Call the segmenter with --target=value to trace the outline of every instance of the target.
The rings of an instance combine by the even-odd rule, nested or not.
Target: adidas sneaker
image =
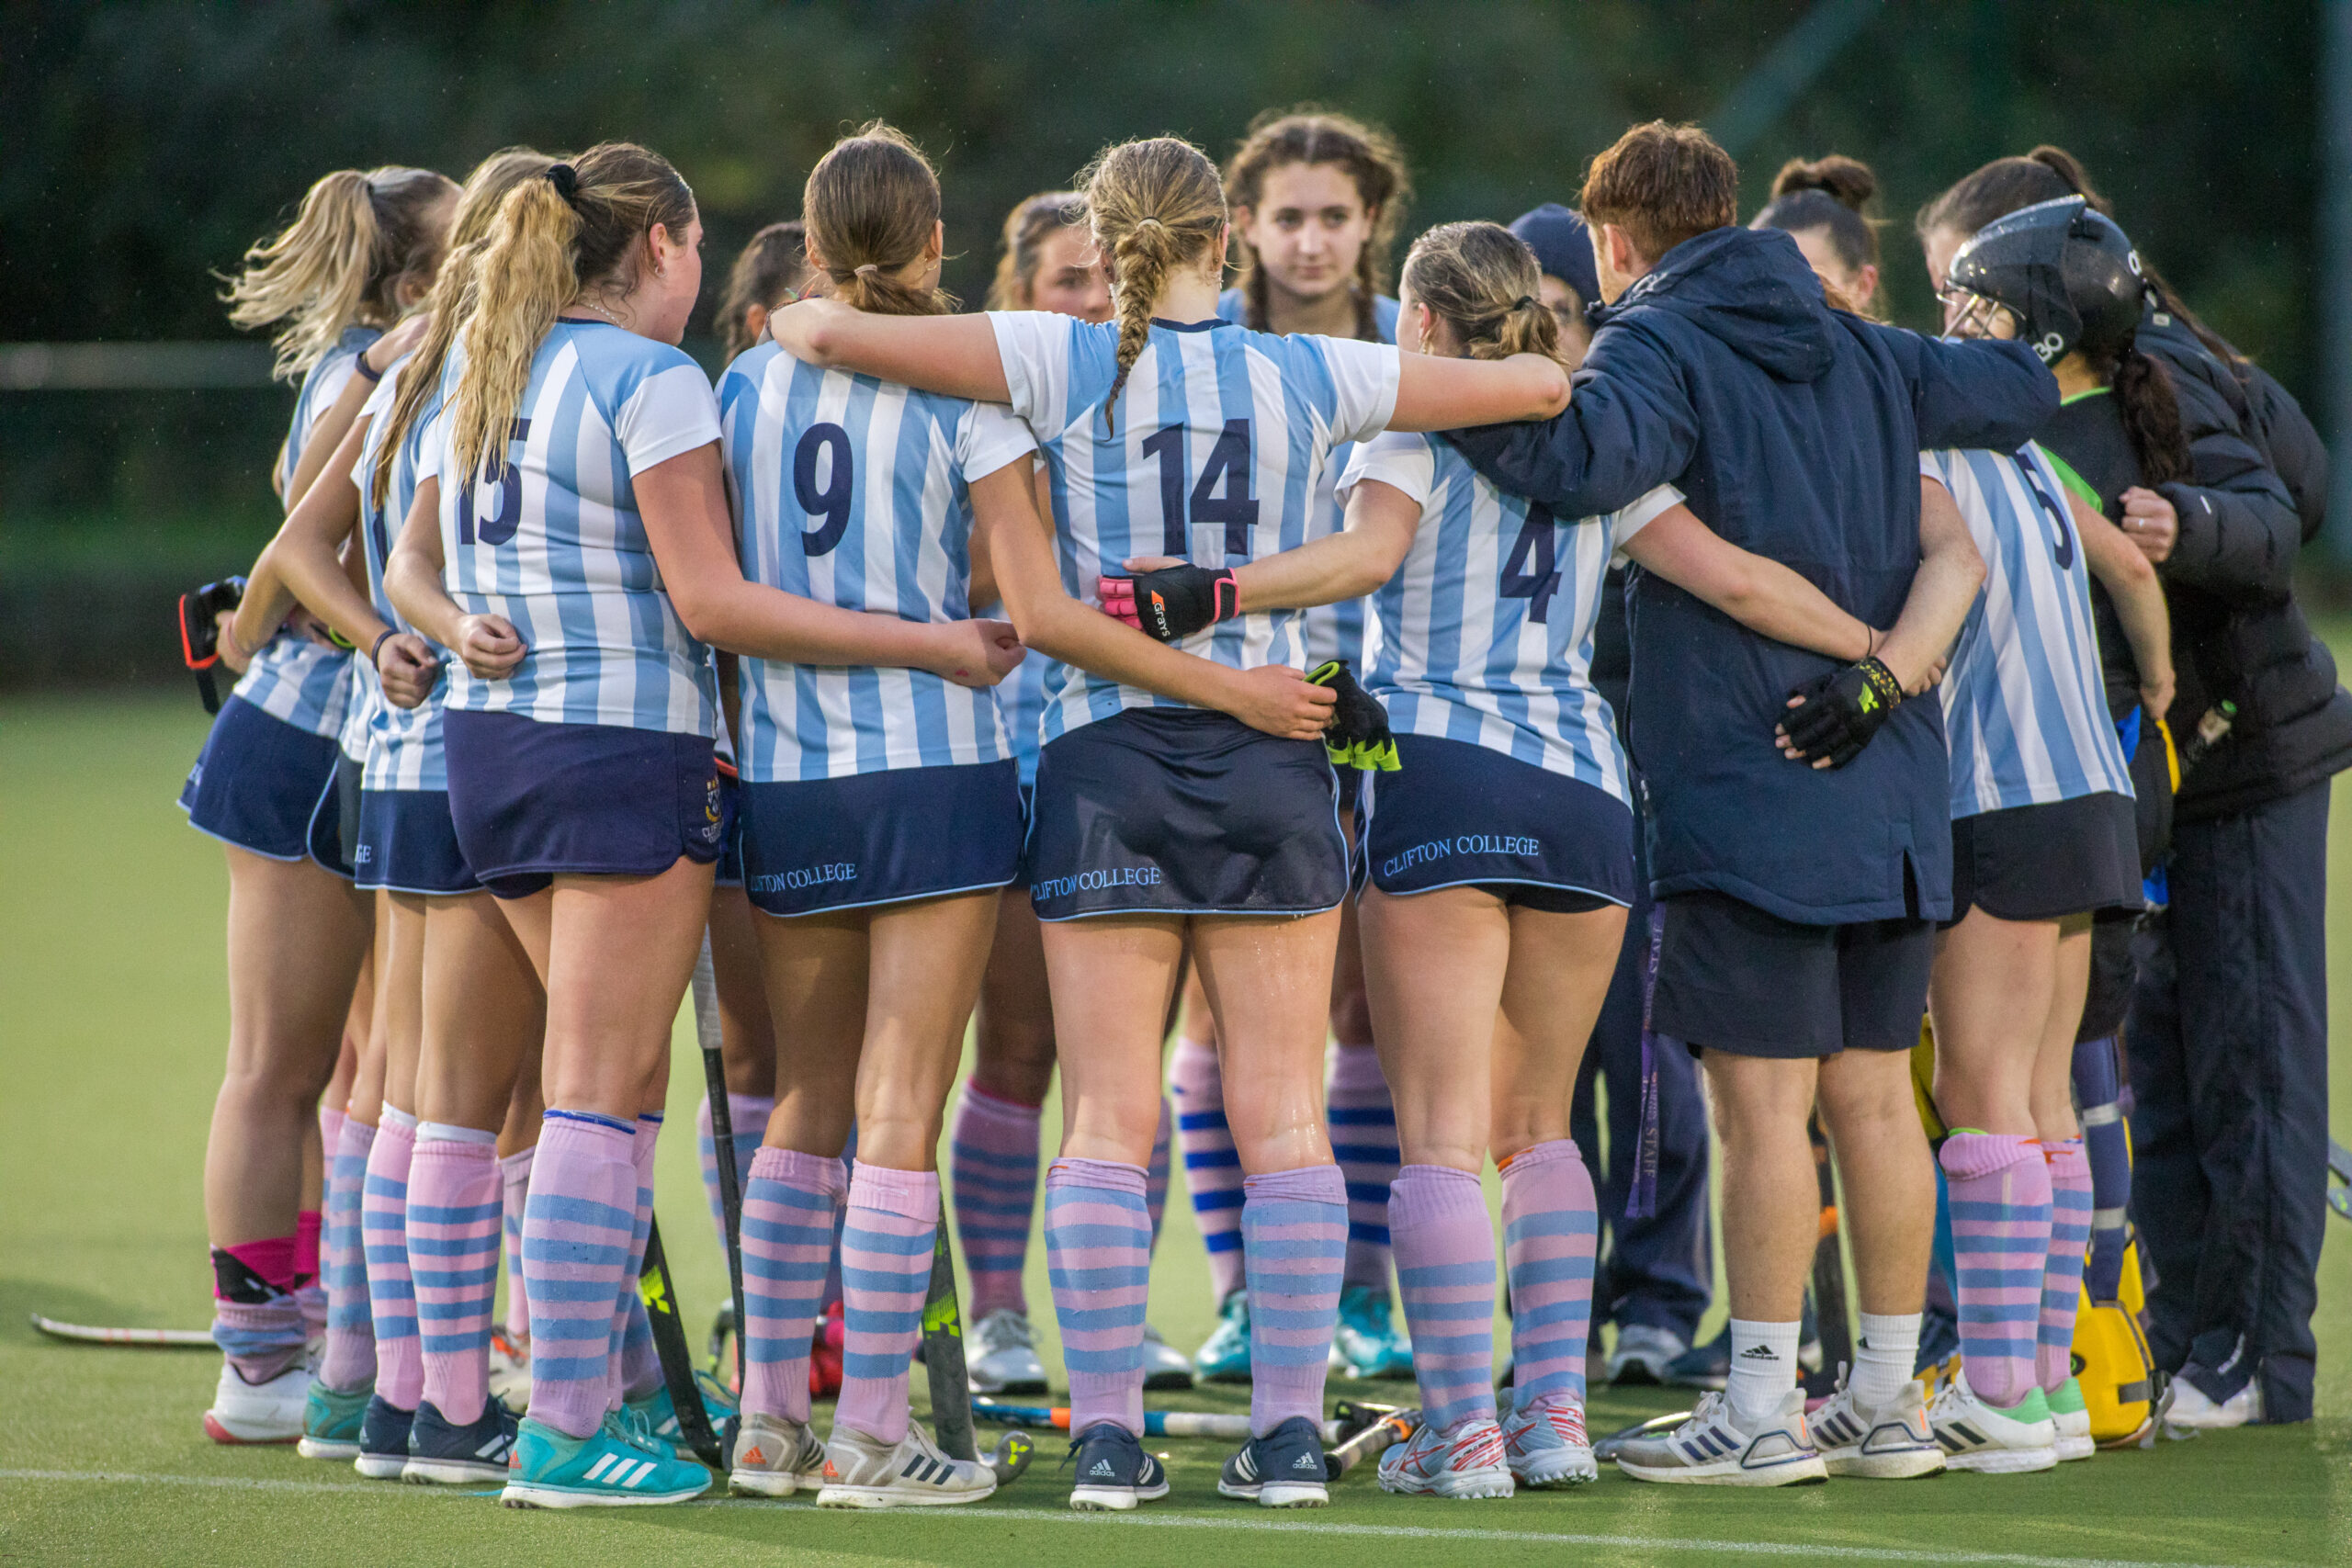
[[[1658,1483],[1752,1486],[1774,1486],[1826,1481],[1826,1470],[1808,1434],[1803,1389],[1792,1387],[1777,1413],[1752,1430],[1741,1425],[1724,1393],[1704,1394],[1689,1419],[1669,1432],[1656,1437],[1629,1438],[1619,1450],[1618,1465],[1631,1479]]]
[[[1165,1497],[1170,1490],[1165,1470],[1157,1458],[1145,1450],[1137,1438],[1119,1425],[1108,1421],[1091,1424],[1071,1444],[1070,1452],[1077,1474],[1069,1506],[1076,1511],[1130,1511],[1140,1503]]]
[[[1328,1504],[1328,1466],[1315,1424],[1301,1416],[1284,1420],[1263,1437],[1253,1438],[1225,1462],[1218,1482],[1218,1493],[1226,1497],[1253,1501],[1265,1507],[1318,1507]]]

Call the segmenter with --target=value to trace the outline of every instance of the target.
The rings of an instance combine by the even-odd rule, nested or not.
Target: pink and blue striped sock
[[[420,1124],[411,1173],[406,1230],[422,1348],[422,1393],[446,1419],[460,1427],[479,1419],[487,1401],[488,1353],[502,1241],[503,1207],[493,1132],[439,1123]]]
[[[593,1113],[549,1109],[544,1115],[525,1218],[524,1258],[531,1318],[531,1418],[575,1438],[596,1431],[608,1409],[616,1304],[635,1282],[629,1269],[637,1182],[633,1122]]]
[[[1386,1295],[1390,1282],[1391,1246],[1388,1220],[1389,1190],[1400,1164],[1395,1111],[1375,1049],[1368,1044],[1339,1044],[1332,1050],[1327,1090],[1327,1114],[1334,1156],[1345,1180],[1349,1213],[1344,1285],[1368,1287]]]
[[[2052,1190],[2048,1165],[2037,1142],[2030,1137],[1957,1130],[1947,1138],[1938,1156],[1949,1181],[1962,1348],[1968,1384],[1986,1403],[1999,1408],[2012,1407],[2037,1386],[2038,1323],[2051,1240]]]
[[[1492,1325],[1495,1307],[1496,1261],[1493,1233],[1478,1176],[1441,1166],[1404,1165],[1392,1186],[1387,1210],[1402,1303],[1413,1347],[1413,1366],[1426,1421],[1442,1431],[1467,1418],[1495,1416]]]
[[[742,1201],[741,1241],[745,1310],[743,1411],[808,1421],[811,1397],[808,1366],[812,1329],[820,1308],[831,1256],[834,1228],[847,1180],[841,1160],[787,1149],[763,1146],[752,1157]]]
[[[1564,1139],[1530,1145],[1501,1163],[1502,1213],[1511,1314],[1511,1331],[1516,1406],[1524,1410],[1549,1396],[1585,1400],[1585,1365],[1599,1226],[1594,1187],[1576,1143]]]
[[[739,1189],[748,1185],[751,1166],[763,1142],[767,1122],[775,1108],[774,1097],[730,1093],[727,1096]],[[696,1122],[697,1149],[703,1183],[722,1258],[726,1251],[725,1222],[709,1097],[707,1092],[698,1108]]]
[[[523,1258],[524,1220],[536,1148],[535,1145],[498,1160],[502,1187],[506,1280],[505,1328],[510,1341],[527,1346],[529,1333],[528,1293]]]
[[[212,1337],[226,1359],[249,1384],[265,1383],[300,1363],[306,1347],[306,1325],[294,1289],[293,1256],[297,1238],[288,1235],[211,1248],[215,1299]]]
[[[940,1213],[939,1179],[935,1172],[899,1170],[860,1162],[849,1179],[842,1247],[844,1327],[843,1380],[835,1419],[886,1444],[904,1438],[909,1422],[908,1393],[910,1360],[917,1343],[933,1265]]]
[[[842,1302],[843,1294],[841,1252],[846,1213],[845,1204],[836,1214],[829,1268],[820,1305],[820,1316],[831,1313]],[[854,1174],[856,1164],[857,1131],[854,1122],[841,1157],[843,1172],[844,1193]]]
[[[324,1197],[322,1277],[329,1293],[329,1312],[319,1376],[327,1389],[345,1393],[371,1386],[376,1374],[376,1354],[362,1235],[362,1193],[376,1129],[351,1116],[340,1117],[336,1141],[332,1150]]]
[[[1028,1312],[1022,1278],[1034,1219],[1038,1177],[1041,1108],[1006,1100],[967,1081],[960,1097],[951,1134],[951,1175],[956,1234],[962,1247],[971,1289],[965,1314],[975,1324],[994,1311]]]
[[[1286,1419],[1301,1416],[1319,1423],[1323,1416],[1324,1391],[1341,1287],[1349,1225],[1347,1183],[1334,1163],[1246,1177],[1242,1222],[1250,1295],[1252,1390],[1250,1416],[1252,1437],[1262,1437]]]
[[[1207,1255],[1215,1301],[1219,1303],[1245,1285],[1245,1258],[1242,1239],[1243,1173],[1223,1106],[1221,1071],[1215,1045],[1181,1038],[1171,1055],[1169,1086],[1175,1114],[1175,1138],[1198,1231]]]
[[[659,1113],[645,1113],[637,1118],[632,1135],[632,1157],[637,1185],[627,1286],[615,1317],[611,1403],[615,1410],[624,1402],[647,1399],[662,1387],[662,1376],[644,1300],[637,1287],[650,1233],[652,1211],[654,1156],[663,1117]]]
[[[1050,1281],[1070,1389],[1072,1434],[1106,1420],[1142,1437],[1143,1337],[1149,1283],[1150,1239],[1145,1168],[1116,1162],[1064,1157],[1052,1162],[1046,1181],[1046,1232]]]
[[[362,1235],[377,1361],[376,1393],[399,1409],[413,1410],[421,1393],[422,1370],[415,1298],[406,1239],[406,1209],[417,1122],[413,1115],[385,1104],[370,1152],[362,1193]]]
[[[2093,1215],[2092,1180],[2081,1137],[2042,1143],[2052,1191],[2052,1234],[2043,1279],[2037,1341],[2037,1379],[2045,1393],[2056,1391],[2071,1374],[2072,1346]]]

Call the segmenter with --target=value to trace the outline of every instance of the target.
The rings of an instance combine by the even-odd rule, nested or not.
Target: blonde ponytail
[[[1108,265],[1119,333],[1116,353],[1117,375],[1103,405],[1106,426],[1115,428],[1113,409],[1148,340],[1152,310],[1170,275],[1187,265],[1200,265],[1209,258],[1227,222],[1226,198],[1215,166],[1199,149],[1177,138],[1162,137],[1120,143],[1102,152],[1080,176],[1096,245]]]
[[[223,293],[232,323],[247,330],[287,322],[275,339],[275,376],[290,379],[302,376],[334,346],[344,331],[356,323],[387,328],[398,317],[397,289],[402,277],[429,277],[437,263],[446,229],[438,220],[440,205],[458,189],[453,182],[433,171],[390,166],[368,172],[344,170],[323,176],[306,192],[294,222],[274,238],[247,250],[243,267]]]
[[[1507,230],[1491,222],[1471,221],[1441,225],[1421,234],[1408,252],[1402,274],[1403,289],[1449,326],[1460,341],[1466,357],[1498,360],[1521,352],[1538,354],[1564,364],[1555,314],[1541,301],[1541,268],[1529,246]]]

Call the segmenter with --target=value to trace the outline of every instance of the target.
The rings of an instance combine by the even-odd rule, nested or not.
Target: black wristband
[[[376,370],[369,366],[365,351],[355,356],[354,374],[371,384],[380,382],[383,372]]]
[[[371,648],[370,654],[371,667],[376,667],[379,663],[380,649],[384,642],[397,634],[397,628],[389,628],[376,638]]]

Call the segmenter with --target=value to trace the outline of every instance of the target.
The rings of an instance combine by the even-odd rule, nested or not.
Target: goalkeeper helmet
[[[1946,296],[1962,296],[1956,328],[1984,320],[1995,307],[2006,309],[2017,322],[2019,337],[2051,366],[2080,345],[2107,349],[2131,340],[2150,294],[2136,252],[2120,227],[2076,195],[2024,207],[1978,230],[1954,254],[1947,276]]]

